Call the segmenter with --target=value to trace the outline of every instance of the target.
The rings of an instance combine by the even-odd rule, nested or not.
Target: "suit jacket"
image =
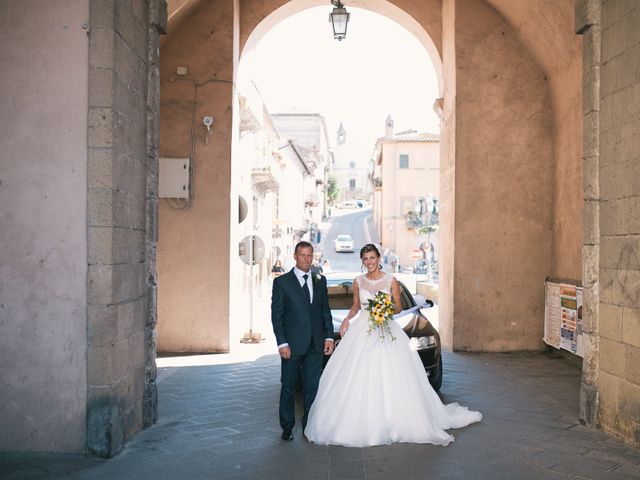
[[[313,287],[313,299],[311,305],[307,300],[293,269],[287,273],[274,279],[273,284],[271,307],[271,319],[278,346],[284,343],[289,343],[292,354],[297,355],[304,355],[313,343],[315,351],[323,352],[325,339],[333,338],[333,328],[332,317],[328,301],[326,278],[318,275],[312,275]]]

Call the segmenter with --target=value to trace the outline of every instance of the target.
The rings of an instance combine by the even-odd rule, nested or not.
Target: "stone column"
[[[591,426],[596,424],[599,397],[597,384],[598,378],[599,340],[598,333],[599,297],[600,200],[599,177],[600,98],[600,63],[601,53],[600,0],[577,0],[576,5],[576,33],[583,36],[583,184],[584,203],[583,214],[583,320],[584,355],[581,385],[579,414],[582,421]]]
[[[442,18],[443,22],[443,55],[443,69],[444,87],[442,103],[440,164],[440,228],[438,234],[438,243],[440,247],[439,258],[439,271],[440,281],[438,297],[439,307],[439,331],[443,345],[447,350],[451,350],[453,346],[454,312],[454,259],[455,247],[453,243],[455,236],[455,198],[456,112],[456,53],[455,18],[456,0],[443,0]]]
[[[87,448],[93,454],[109,458],[121,450],[126,440],[156,418],[153,352],[153,328],[155,320],[155,205],[157,174],[157,65],[158,33],[164,29],[164,0],[90,0],[90,13],[88,147],[88,337]]]
[[[592,299],[596,319],[591,326],[592,335],[597,336],[589,371],[583,378],[583,395],[587,400],[595,398],[592,407],[584,409],[585,421],[597,421],[598,426],[636,445],[640,444],[640,368],[640,195],[640,135],[640,80],[637,73],[640,62],[640,12],[638,2],[609,1],[587,2],[587,11],[592,14],[589,28],[585,30],[585,48],[593,51],[594,59],[585,63],[585,80],[589,82],[594,97],[592,113],[585,116],[585,128],[591,132],[593,147],[585,140],[585,158],[595,157],[590,166],[596,187],[588,203],[593,204],[592,247],[586,248],[585,257],[593,271],[588,273],[597,293]]]
[[[145,251],[147,298],[147,316],[145,326],[145,381],[143,403],[143,424],[145,428],[156,422],[158,418],[157,389],[155,381],[157,376],[156,360],[157,284],[156,259],[158,235],[158,182],[159,166],[158,162],[160,117],[160,35],[167,33],[167,7],[166,0],[151,0],[149,14],[148,55],[147,90],[147,137],[146,228]]]
[[[544,281],[551,269],[551,235],[553,196],[554,149],[549,88],[545,74],[509,24],[483,0],[457,0],[443,3],[443,48],[445,81],[443,142],[441,172],[441,279],[440,311],[443,316],[443,343],[451,342],[453,350],[486,351],[538,350],[543,348]]]

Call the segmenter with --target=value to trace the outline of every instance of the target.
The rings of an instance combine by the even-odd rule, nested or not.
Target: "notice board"
[[[583,358],[582,325],[582,298],[583,290],[581,286],[548,280],[545,283],[545,303],[544,342],[553,347],[567,350]]]

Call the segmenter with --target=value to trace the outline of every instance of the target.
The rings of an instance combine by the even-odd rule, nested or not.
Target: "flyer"
[[[548,344],[556,348],[560,348],[560,320],[561,316],[560,307],[560,290],[559,285],[546,282],[545,285],[545,312],[544,335],[543,340]]]
[[[560,347],[576,354],[577,348],[577,308],[576,287],[571,285],[561,284],[560,289],[561,321],[561,327],[560,332],[561,338]]]
[[[571,284],[548,281],[545,284],[545,319],[543,340],[552,347],[565,349],[579,356],[583,356],[582,329],[582,288]]]

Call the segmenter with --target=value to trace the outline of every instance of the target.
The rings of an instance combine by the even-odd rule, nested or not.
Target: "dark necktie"
[[[311,303],[311,297],[309,288],[307,282],[307,280],[309,276],[308,274],[304,274],[303,277],[304,279],[304,283],[302,287],[303,292],[308,302]]]

